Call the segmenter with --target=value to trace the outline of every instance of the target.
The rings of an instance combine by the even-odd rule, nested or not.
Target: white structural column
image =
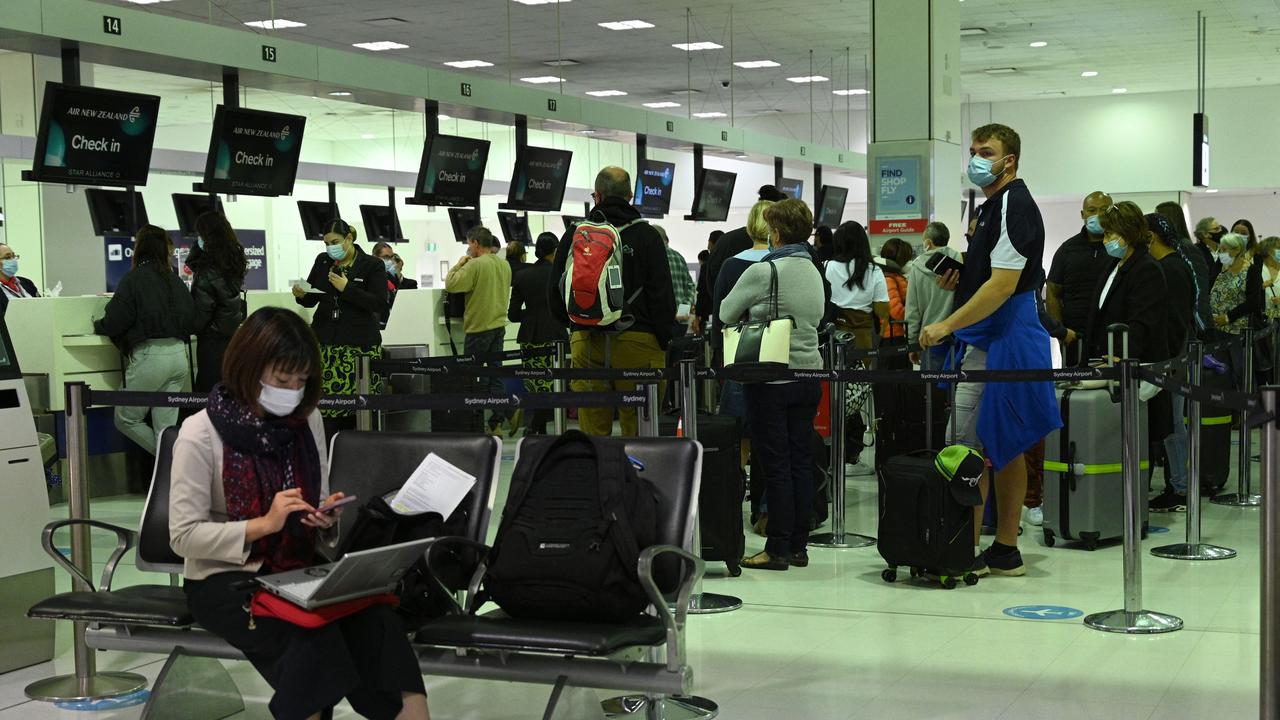
[[[926,223],[932,219],[946,223],[954,239],[963,236],[961,182],[967,139],[961,136],[959,55],[960,47],[959,4],[954,0],[872,0],[872,64],[871,105],[867,167],[868,187],[868,209],[873,246],[877,247],[890,237],[900,237],[917,245]]]

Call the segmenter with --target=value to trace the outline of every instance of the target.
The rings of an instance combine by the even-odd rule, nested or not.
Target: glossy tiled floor
[[[1186,629],[1164,636],[1140,637],[1106,634],[1085,628],[1079,620],[1023,620],[1004,615],[1003,609],[1023,605],[1059,605],[1089,613],[1122,607],[1121,551],[1116,544],[1091,552],[1065,547],[1046,548],[1030,527],[1021,544],[1029,572],[1025,578],[987,578],[975,587],[949,591],[901,582],[890,586],[879,579],[883,564],[874,548],[841,551],[812,549],[810,567],[781,573],[747,572],[739,578],[722,577],[723,566],[712,566],[705,590],[742,597],[745,607],[733,613],[692,618],[690,636],[698,693],[720,703],[723,718],[734,720],[888,718],[1186,719],[1228,720],[1258,717],[1258,511],[1205,504],[1203,540],[1239,550],[1237,559],[1206,564],[1142,557],[1146,607],[1183,617]],[[513,720],[540,717],[548,687],[427,678],[436,720]],[[21,688],[32,679],[70,670],[69,625],[60,624],[57,662],[0,676],[0,718],[137,718],[140,707],[102,712],[71,711],[25,701]],[[874,532],[875,485],[871,476],[849,478],[850,527]],[[252,706],[242,717],[267,718],[264,702],[269,691],[246,664],[232,664],[233,674]],[[142,505],[137,498],[94,503],[94,517],[133,526]],[[152,678],[160,669],[161,657],[99,653],[102,668],[132,668]],[[1182,540],[1184,515],[1152,515],[1152,525],[1169,527],[1143,543],[1144,549]],[[142,577],[130,564],[118,576],[125,585]],[[749,536],[748,553],[760,548],[762,539]],[[94,558],[104,560],[110,548],[97,547]],[[356,717],[344,707],[338,717]],[[563,717],[578,717],[569,706]]]

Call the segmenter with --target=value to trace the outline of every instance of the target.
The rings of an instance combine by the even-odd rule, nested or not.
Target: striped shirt
[[[668,246],[665,249],[669,266],[675,299],[677,306],[692,304],[696,290],[694,283],[690,274],[687,262],[677,251]]]

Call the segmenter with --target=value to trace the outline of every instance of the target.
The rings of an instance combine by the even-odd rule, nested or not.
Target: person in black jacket
[[[403,259],[397,254],[393,254],[392,257],[395,267],[394,275],[391,279],[398,290],[414,290],[419,289],[419,285],[417,281],[411,278],[405,277],[403,273],[404,265]]]
[[[545,232],[538,237],[535,247],[536,262],[531,265],[523,265],[520,273],[512,277],[508,321],[520,324],[517,340],[526,357],[522,358],[522,366],[529,368],[551,368],[554,362],[551,355],[528,357],[528,353],[546,350],[567,339],[565,328],[552,312],[546,288],[551,284],[553,262],[559,241],[555,233]],[[529,411],[526,415],[526,434],[546,434],[546,427],[553,413],[549,408]],[[523,386],[527,392],[553,392],[553,381],[545,379],[526,379]]]
[[[592,195],[595,205],[588,217],[591,222],[607,221],[619,230],[623,247],[622,278],[625,315],[630,316],[631,323],[624,331],[575,329],[571,337],[573,368],[602,368],[609,362],[613,368],[660,368],[665,366],[665,350],[670,342],[676,307],[669,265],[659,232],[641,219],[637,209],[632,205],[633,187],[629,173],[620,167],[606,167],[597,174]],[[564,236],[556,253],[547,290],[551,310],[561,324],[570,327],[566,303],[559,284],[565,273],[568,256],[573,252],[574,233],[571,229]],[[612,434],[614,408],[580,408],[579,413],[580,428],[587,434],[607,436]],[[570,386],[576,391],[635,391],[635,382],[575,381]],[[636,408],[618,408],[623,436],[634,437],[639,432]],[[610,352],[606,358],[606,332]]]
[[[317,292],[308,292],[296,284],[292,290],[299,305],[315,308],[312,327],[320,344],[324,368],[323,391],[325,395],[355,394],[357,390],[357,373],[360,357],[380,358],[381,354],[380,316],[388,306],[387,273],[383,261],[369,255],[356,245],[357,231],[340,218],[329,222],[324,237],[326,252],[317,256],[306,282]],[[339,430],[354,427],[354,415],[348,410],[326,410],[322,412],[325,421],[326,433],[330,437]],[[371,380],[371,392],[378,392],[379,378],[375,375]]]
[[[1211,272],[1205,254],[1199,250],[1188,228],[1183,209],[1177,202],[1161,202],[1156,208],[1156,213],[1163,217],[1171,226],[1177,239],[1179,254],[1191,267],[1195,302],[1192,319],[1195,327],[1194,334],[1202,340],[1208,340],[1208,332],[1213,330],[1212,313],[1210,309],[1209,297],[1216,272]],[[1214,268],[1220,267],[1215,258],[1209,256]]]
[[[199,216],[195,224],[197,242],[186,262],[192,273],[191,292],[195,309],[193,330],[197,338],[195,392],[208,392],[221,380],[224,355],[231,338],[245,318],[246,307],[241,296],[247,265],[245,253],[228,221],[221,213],[208,212]]]
[[[754,243],[745,226],[722,234],[711,249],[709,258],[700,270],[692,322],[694,335],[702,331],[701,320],[710,317],[717,277],[721,268],[726,261],[753,247]],[[777,203],[790,198],[772,185],[764,185],[758,191],[758,200],[766,200]],[[718,345],[719,338],[717,333],[713,338],[713,344]]]
[[[132,268],[121,280],[102,317],[94,321],[94,332],[110,337],[125,356],[124,385],[130,391],[182,392],[190,387],[190,375],[186,346],[191,334],[194,317],[194,302],[184,283],[179,279],[172,266],[173,246],[165,230],[151,225],[143,225],[135,237]],[[117,407],[114,416],[119,431],[154,456],[156,449],[156,438],[161,431],[177,423],[178,408],[150,408],[151,424],[146,423],[148,407]]]

